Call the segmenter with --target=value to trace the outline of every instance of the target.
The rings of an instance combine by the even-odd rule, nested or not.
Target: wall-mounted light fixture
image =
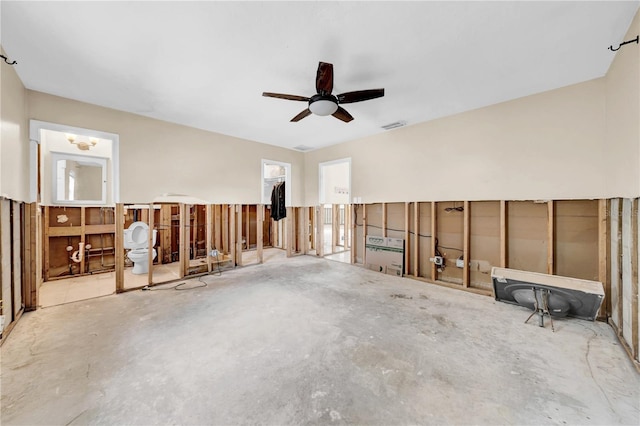
[[[97,139],[93,138],[89,138],[89,142],[77,140],[77,136],[73,134],[67,134],[69,133],[65,134],[65,135],[68,141],[72,144],[76,145],[79,150],[87,151],[91,148],[95,146],[97,143]]]

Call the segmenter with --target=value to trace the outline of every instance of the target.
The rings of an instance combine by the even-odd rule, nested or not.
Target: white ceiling
[[[402,120],[409,125],[604,76],[615,54],[606,48],[621,43],[640,2],[636,1],[504,2],[176,2],[15,2],[1,1],[1,43],[11,60],[17,60],[16,70],[27,88],[190,126],[288,148],[302,145],[317,148],[383,132],[382,125]],[[261,97],[263,91],[309,96],[315,94],[315,76],[319,61],[334,63],[334,93],[384,87],[386,97],[344,106],[356,119],[348,124],[331,117],[310,116],[295,124],[288,121],[306,107],[306,103]]]

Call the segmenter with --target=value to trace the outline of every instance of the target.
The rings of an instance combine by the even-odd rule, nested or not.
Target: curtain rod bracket
[[[612,51],[616,51],[620,49],[623,46],[634,42],[638,44],[640,44],[640,35],[637,35],[635,39],[629,40],[622,43],[616,48],[613,48],[612,44],[608,49]]]
[[[15,60],[11,62],[9,62],[8,58],[6,56],[2,55],[0,55],[0,58],[2,58],[6,64],[10,65],[14,65],[18,63]]]

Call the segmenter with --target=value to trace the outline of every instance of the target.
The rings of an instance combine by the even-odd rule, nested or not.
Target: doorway
[[[322,255],[327,259],[350,263],[350,248],[351,239],[350,214],[351,172],[351,159],[347,158],[321,163],[319,167],[319,187],[320,215],[317,226],[321,227],[322,241]]]

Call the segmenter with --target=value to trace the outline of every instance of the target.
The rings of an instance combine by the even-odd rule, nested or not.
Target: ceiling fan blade
[[[263,96],[267,97],[271,97],[289,100],[298,101],[309,101],[309,99],[310,98],[301,96],[295,95],[284,94],[268,92],[263,92]]]
[[[347,103],[351,103],[363,101],[378,98],[384,96],[384,88],[377,89],[373,89],[357,91],[343,93],[336,96],[338,100],[338,102],[342,104]]]
[[[348,123],[354,119],[346,110],[341,107],[337,107],[339,108],[331,115],[343,121]]]
[[[292,122],[297,122],[311,114],[313,113],[307,108],[290,120]]]
[[[333,87],[333,65],[329,63],[320,62],[318,67],[316,81],[316,87],[317,93],[322,94],[331,94]]]

